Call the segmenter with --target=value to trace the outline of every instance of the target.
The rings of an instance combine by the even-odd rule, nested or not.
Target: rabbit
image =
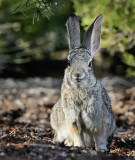
[[[81,46],[80,41],[80,27],[78,19],[75,14],[71,14],[68,19],[66,24],[68,33],[69,43],[69,53],[67,57],[69,63],[65,71],[63,82],[61,88],[61,97],[58,101],[53,107],[50,116],[51,126],[54,132],[53,142],[58,142],[63,143],[67,146],[80,147],[95,147],[96,151],[104,152],[109,150],[107,147],[109,138],[113,135],[115,128],[115,119],[112,111],[110,99],[104,87],[97,80],[94,74],[92,65],[92,61],[94,54],[98,51],[100,44],[101,30],[101,26],[103,15],[99,15],[88,29],[85,34]]]

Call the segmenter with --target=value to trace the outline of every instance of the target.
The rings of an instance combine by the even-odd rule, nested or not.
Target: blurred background
[[[62,77],[66,66],[66,57],[68,53],[68,49],[67,36],[65,24],[68,16],[71,13],[75,13],[80,19],[81,33],[82,37],[85,31],[98,15],[102,13],[104,17],[103,20],[102,27],[101,46],[99,51],[94,58],[94,64],[96,76],[101,77],[107,75],[113,75],[124,76],[130,78],[135,78],[135,1],[131,0],[110,0],[106,1],[102,0],[101,1],[83,0],[34,0],[33,1],[27,0],[0,0],[0,77],[13,77],[18,78],[39,76],[40,77],[49,76],[58,77]]]

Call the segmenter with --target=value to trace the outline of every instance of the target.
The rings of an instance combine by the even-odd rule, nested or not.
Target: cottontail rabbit
[[[82,46],[80,44],[80,27],[79,22],[75,14],[69,16],[67,23],[67,27],[69,39],[69,48],[70,48],[68,57],[69,64],[65,71],[65,73],[61,89],[61,97],[58,101],[54,106],[51,113],[51,125],[54,131],[54,142],[64,142],[67,146],[90,147],[95,147],[97,151],[101,151],[103,152],[108,150],[107,148],[108,140],[113,134],[115,127],[115,119],[113,114],[109,97],[106,91],[102,85],[97,81],[94,75],[92,65],[92,60],[95,52],[99,49],[100,43],[101,30],[101,26],[103,15],[99,15],[94,22],[89,28],[85,34],[83,39]]]

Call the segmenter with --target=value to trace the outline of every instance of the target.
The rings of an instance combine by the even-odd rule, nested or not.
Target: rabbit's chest
[[[77,92],[75,90],[71,92],[70,91],[70,95],[69,93],[64,95],[65,106],[64,104],[64,106],[66,110],[68,110],[75,111],[76,115],[80,115],[81,120],[84,128],[85,128],[91,131],[92,132],[96,131],[99,127],[100,128],[103,118],[103,111],[101,107],[102,106],[102,102],[99,97],[98,92],[94,91],[86,91],[88,90]]]
[[[76,108],[81,111],[85,108],[86,108],[88,104],[89,98],[87,97],[91,96],[87,94],[89,93],[85,92],[85,93],[81,91],[78,92],[74,90],[75,91],[70,92],[70,94],[68,93],[65,97],[66,102],[67,100],[67,106],[69,107]],[[94,103],[94,99],[89,101],[92,101],[90,102],[91,104]]]
[[[98,105],[97,97],[96,99],[92,91],[91,92],[86,90],[81,91],[77,92],[75,90],[71,92],[70,91],[70,95],[69,93],[65,95],[65,99],[66,105],[68,108],[74,108],[82,113],[84,112],[82,111],[87,111],[85,112],[89,113],[87,112],[92,113],[96,112],[94,110],[94,106],[97,105]]]
[[[85,95],[84,93],[80,93],[80,96],[78,96],[74,97],[73,102],[73,106],[78,109],[78,110],[80,113],[83,124],[85,128],[92,131],[93,132],[97,130],[102,126],[102,122],[104,118],[103,117],[104,114],[101,105],[102,107],[102,100],[101,100],[99,95],[99,91],[95,91],[97,90],[93,91],[85,92]]]

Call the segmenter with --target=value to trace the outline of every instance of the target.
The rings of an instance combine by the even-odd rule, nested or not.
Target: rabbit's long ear
[[[98,48],[99,50],[100,44],[101,31],[101,27],[103,16],[102,14],[98,16],[93,23],[88,29],[85,34],[83,39],[82,46],[87,49],[91,52],[93,58],[94,53],[97,52]]]
[[[80,28],[79,21],[76,15],[75,14],[71,14],[68,19],[66,24],[68,33],[69,44],[69,48],[72,49],[79,48],[80,46]]]

